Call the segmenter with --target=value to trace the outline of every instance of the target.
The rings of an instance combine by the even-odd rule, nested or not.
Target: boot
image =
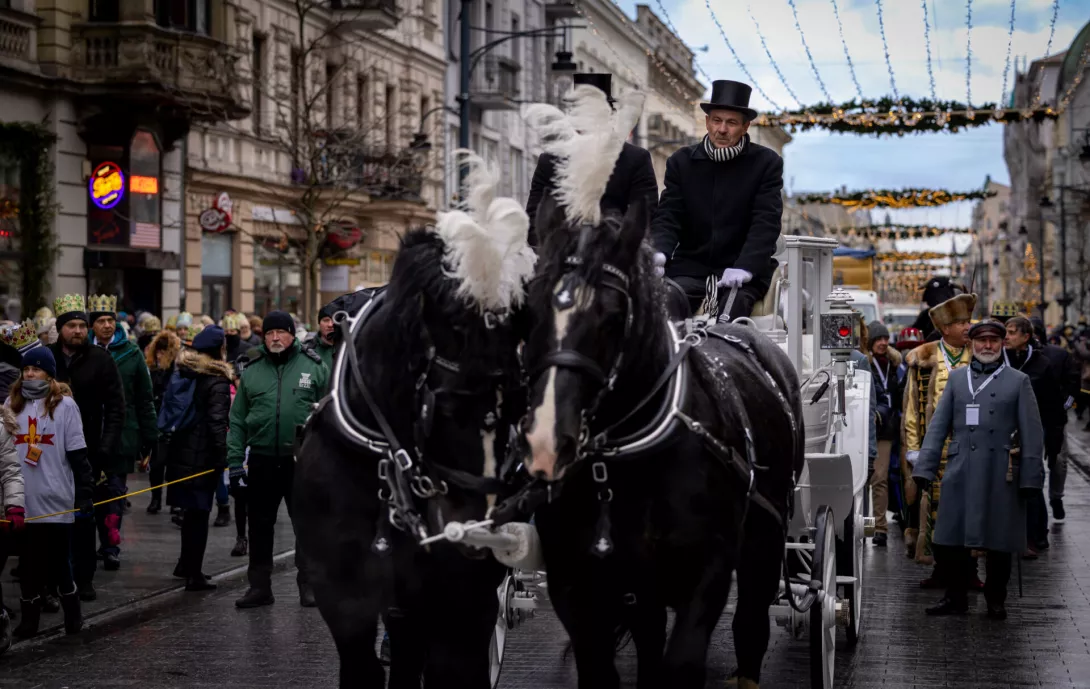
[[[213,523],[213,526],[218,527],[226,526],[230,524],[230,505],[220,505],[218,508],[217,516]]]
[[[1062,499],[1051,499],[1050,503],[1053,513],[1053,524],[1060,524],[1064,523],[1066,514],[1063,504]]]
[[[906,551],[906,556],[911,559],[915,557],[915,552],[918,535],[918,529],[909,528],[904,530],[904,540]]]
[[[271,590],[262,588],[255,588],[251,587],[244,596],[238,599],[235,604],[237,608],[254,608],[273,604],[275,600]]]
[[[80,601],[89,602],[97,600],[97,593],[91,581],[83,584],[78,584],[78,593]]]
[[[248,553],[248,539],[245,537],[239,537],[230,553],[231,556],[238,557],[246,556]]]
[[[301,607],[308,608],[312,608],[317,606],[312,587],[308,584],[300,582],[299,587],[299,598]]]
[[[14,629],[14,636],[21,638],[29,638],[34,636],[38,633],[41,610],[39,597],[30,600],[20,599],[21,616],[22,620],[18,626]]]
[[[968,613],[968,602],[966,599],[956,600],[944,597],[935,606],[925,609],[927,615],[936,616],[957,615]]]
[[[173,571],[173,576],[177,578],[186,579],[188,580],[190,578],[186,574],[181,561],[179,560],[175,567]],[[211,579],[211,576],[202,574],[203,579],[207,581]]]
[[[115,571],[119,570],[121,565],[119,557],[117,554],[110,553],[106,553],[103,558],[104,564],[104,569],[107,571]]]
[[[887,534],[879,532],[873,536],[872,541],[874,546],[883,548],[887,547]]]
[[[207,580],[211,577],[202,574],[197,577],[191,577],[187,579],[187,582],[184,590],[190,592],[197,592],[214,590],[218,587]]]
[[[83,620],[81,612],[81,608],[77,589],[73,589],[70,593],[61,595],[60,599],[61,605],[64,611],[64,621],[66,634],[70,635],[75,634],[81,631],[83,627]]]
[[[987,602],[987,618],[1001,621],[1007,619],[1007,613],[1004,602],[995,603]]]
[[[56,596],[46,593],[41,598],[41,608],[43,612],[52,614],[60,611],[61,607],[60,602]]]
[[[0,608],[0,656],[9,649],[12,643],[12,631],[11,622],[6,611]]]
[[[151,501],[146,509],[148,514],[157,514],[161,511],[162,507],[161,497],[153,494]]]

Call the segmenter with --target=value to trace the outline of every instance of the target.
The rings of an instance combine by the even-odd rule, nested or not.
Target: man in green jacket
[[[128,340],[125,331],[117,325],[116,316],[117,297],[113,295],[90,295],[87,301],[94,337],[94,344],[107,350],[116,364],[121,380],[125,406],[125,417],[118,447],[112,448],[104,455],[107,459],[100,468],[110,486],[111,497],[127,494],[127,477],[134,469],[135,463],[149,456],[158,439],[157,419],[150,375],[142,352],[136,344]],[[100,547],[98,552],[103,558],[104,569],[114,571],[120,568],[119,548],[122,513],[120,502],[112,514],[103,515],[98,524]]]
[[[291,516],[291,497],[294,469],[294,446],[297,427],[303,424],[328,387],[329,370],[316,353],[302,347],[296,339],[293,319],[285,311],[274,311],[265,317],[263,324],[264,344],[248,352],[231,411],[228,438],[228,461],[233,485],[247,485],[249,506],[249,591],[235,603],[238,608],[251,608],[272,604],[271,579],[275,523],[281,500],[286,502]],[[297,558],[300,604],[312,608],[315,602],[300,562]]]
[[[335,325],[332,317],[335,306],[331,303],[323,307],[319,312],[319,326],[317,335],[305,342],[303,346],[315,352],[331,372],[332,370],[336,344],[334,338]]]

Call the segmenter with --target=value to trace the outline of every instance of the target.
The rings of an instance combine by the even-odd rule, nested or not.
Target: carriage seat
[[[779,264],[773,273],[769,289],[763,299],[755,303],[749,318],[759,330],[764,331],[785,329],[783,318],[780,314],[774,312],[777,306],[777,295],[780,289],[783,278],[783,265]]]

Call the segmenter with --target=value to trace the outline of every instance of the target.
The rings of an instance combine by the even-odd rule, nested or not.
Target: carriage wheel
[[[832,509],[822,504],[817,513],[815,546],[812,577],[821,579],[824,596],[810,607],[810,672],[812,689],[831,689],[833,682],[836,633],[836,535]]]
[[[861,633],[862,596],[863,586],[863,552],[865,539],[863,535],[862,519],[858,503],[848,517],[845,527],[845,542],[848,552],[851,569],[847,574],[856,578],[855,584],[846,584],[844,588],[845,600],[848,607],[848,624],[846,629],[847,643],[849,647],[854,647],[858,641]]]
[[[499,604],[496,623],[490,649],[490,685],[494,689],[498,686],[501,673],[507,635],[509,628],[509,613],[511,601],[514,595],[514,580],[512,575],[509,571],[497,590]]]

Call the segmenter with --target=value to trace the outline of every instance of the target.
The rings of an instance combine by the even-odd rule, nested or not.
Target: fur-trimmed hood
[[[203,374],[223,377],[229,381],[233,381],[233,370],[230,364],[221,360],[215,360],[206,354],[203,354],[191,349],[185,349],[179,353],[175,361],[178,369],[187,369],[197,374]]]
[[[897,369],[902,362],[902,353],[892,346],[889,346],[887,350],[887,357],[890,362],[893,369]],[[873,366],[874,360],[874,353],[868,354],[868,358]]]
[[[172,331],[164,330],[155,335],[145,350],[145,360],[149,369],[153,370],[158,369],[165,370],[170,368],[177,358],[182,346],[180,338]],[[159,352],[157,347],[162,340],[168,343],[165,350]]]
[[[13,411],[8,407],[4,405],[0,405],[0,423],[10,434],[14,435],[18,430],[18,426],[16,417]]]

